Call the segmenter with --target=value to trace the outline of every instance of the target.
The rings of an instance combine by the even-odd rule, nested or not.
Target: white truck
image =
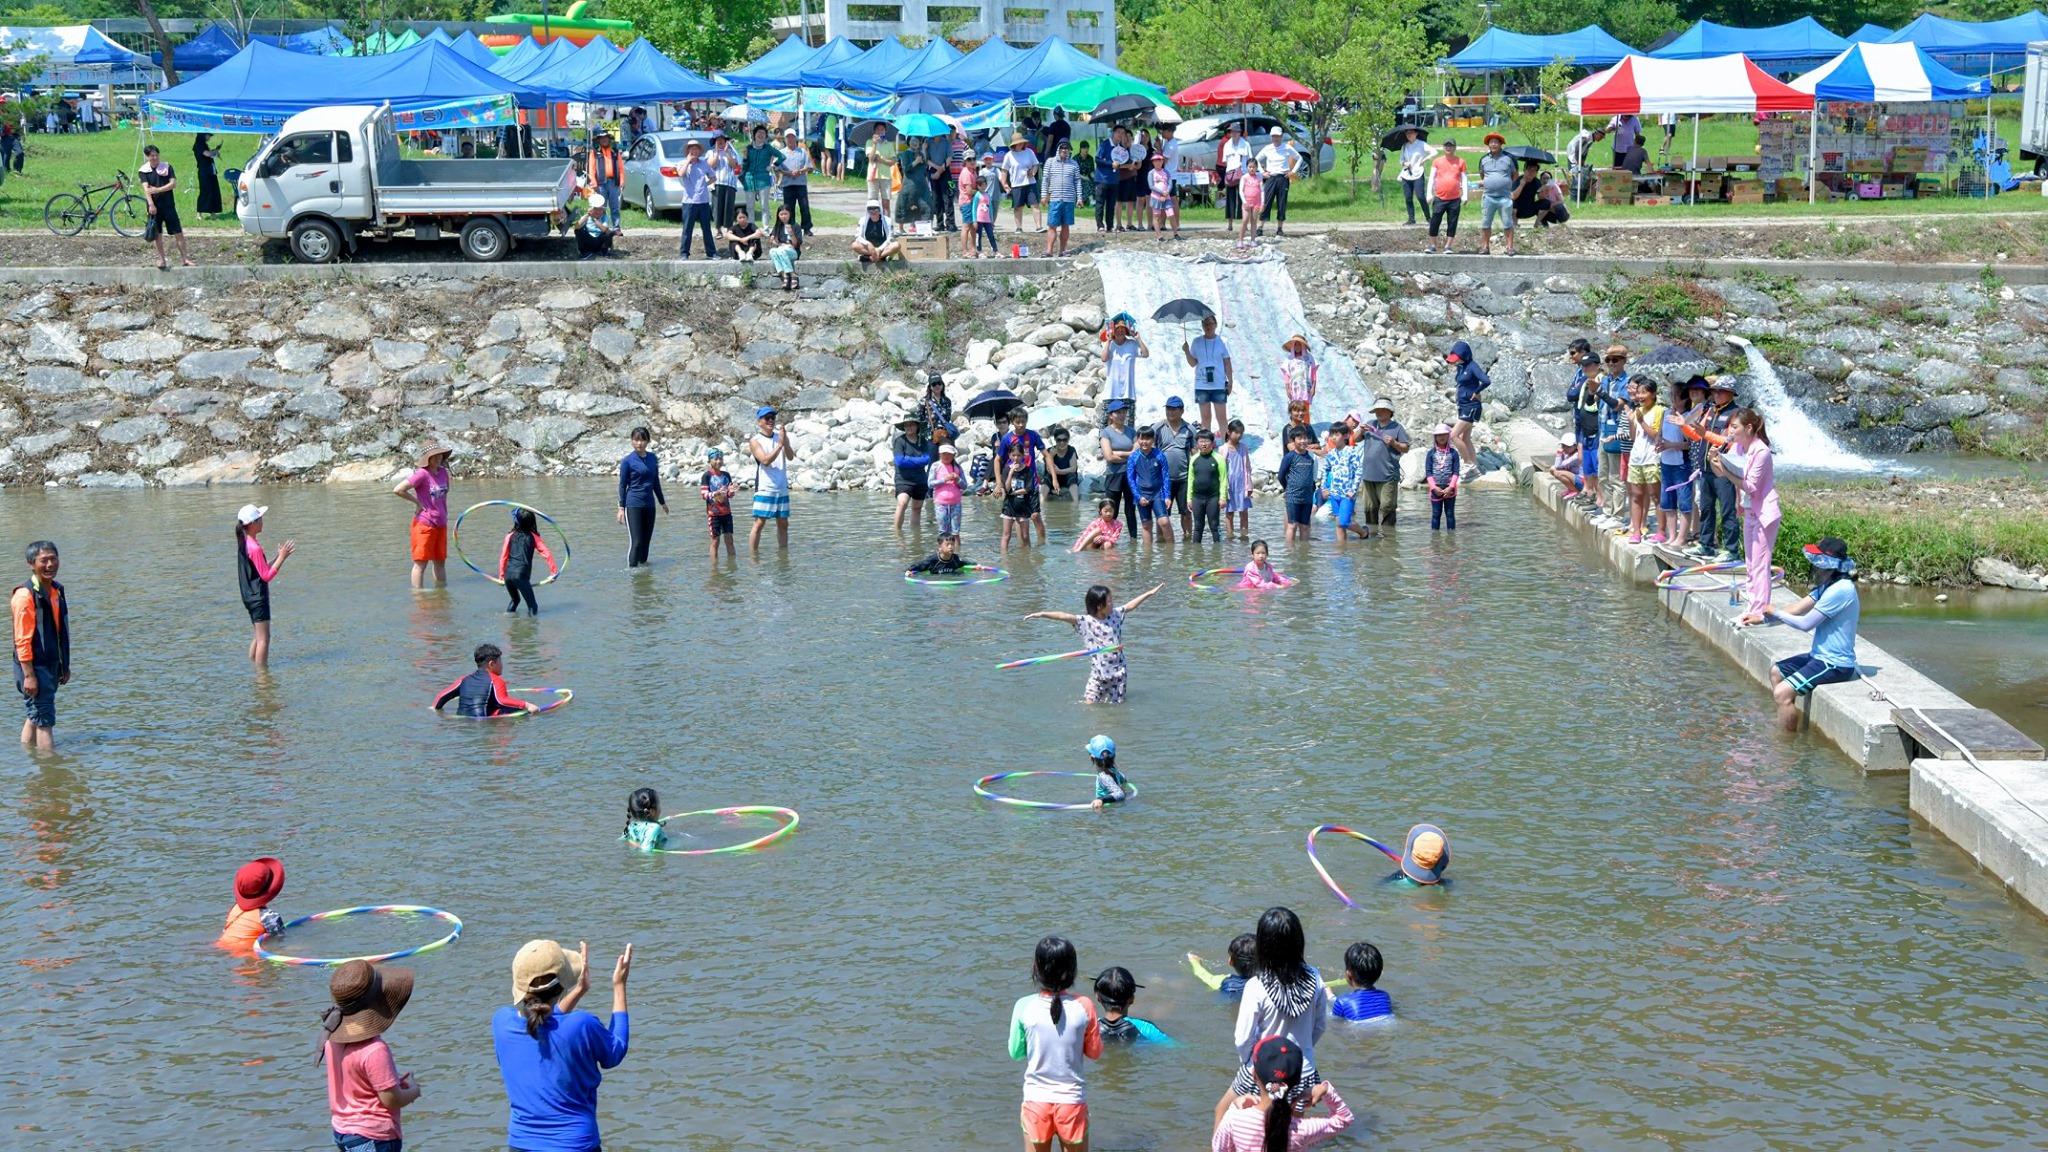
[[[2036,161],[2036,172],[2048,170],[2048,41],[2038,41],[2028,44],[2023,87],[2020,147],[2022,157]]]
[[[566,224],[565,208],[577,185],[573,165],[566,160],[500,159],[406,160],[392,128],[388,106],[332,106],[294,114],[236,181],[236,212],[244,230],[259,237],[287,239],[294,260],[314,264],[328,263],[355,249],[363,238],[383,240],[407,233],[424,242],[455,235],[464,257],[477,262],[503,260],[518,238],[544,238]]]

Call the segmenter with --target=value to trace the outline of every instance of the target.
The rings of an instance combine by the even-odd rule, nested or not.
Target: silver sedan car
[[[628,152],[623,165],[624,180],[620,198],[628,205],[639,205],[651,220],[669,212],[679,212],[682,204],[682,188],[679,172],[687,141],[696,140],[704,144],[707,156],[718,133],[706,131],[665,131],[639,137]]]

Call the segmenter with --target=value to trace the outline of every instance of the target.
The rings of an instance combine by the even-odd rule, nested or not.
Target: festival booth
[[[1791,83],[1818,102],[1801,140],[1797,122],[1771,120],[1759,126],[1763,178],[1776,181],[1782,200],[1803,152],[1807,198],[1905,199],[1932,194],[1971,152],[1971,135],[1979,125],[1968,118],[1961,101],[1989,93],[1988,81],[1968,78],[1944,67],[1917,45],[1859,43]]]
[[[1605,169],[1594,172],[1597,202],[1657,204],[1724,200],[1731,203],[1762,203],[1767,195],[1764,183],[1757,175],[1758,156],[1709,158],[1703,163],[1698,153],[1698,116],[1702,114],[1811,111],[1815,97],[1777,80],[1741,54],[1698,60],[1668,60],[1632,55],[1610,68],[1573,85],[1566,93],[1567,108],[1578,116],[1604,118],[1630,113],[1645,119],[1669,112],[1694,116],[1692,159],[1687,169],[1632,173],[1625,169]]]
[[[55,27],[0,27],[0,63],[12,64],[41,57],[43,70],[29,81],[34,87],[59,89],[145,86],[158,82],[158,71],[148,57],[125,48],[89,25]]]
[[[1755,28],[1733,27],[1700,20],[1669,42],[1646,53],[1650,57],[1669,60],[1697,60],[1739,54],[1759,64],[1784,66],[1828,60],[1849,47],[1849,41],[1827,29],[1809,16],[1778,26]]]
[[[310,57],[258,42],[249,45],[226,63],[190,81],[144,98],[145,114],[153,131],[270,134],[295,113],[322,106],[390,104],[398,131],[417,131],[496,127],[516,123],[517,108],[541,106],[541,95],[469,61],[442,44],[425,42],[399,53],[360,57]]]
[[[1488,115],[1496,101],[1532,108],[1541,104],[1542,92],[1494,93],[1494,75],[1515,71],[1536,71],[1562,60],[1590,69],[1612,65],[1635,51],[1597,26],[1589,25],[1575,31],[1551,35],[1522,34],[1492,27],[1456,54],[1439,62],[1439,71],[1485,77],[1485,91],[1461,94],[1445,91],[1441,107],[1406,109],[1403,122],[1454,128],[1483,126],[1493,118]],[[1501,85],[1511,90],[1512,82]]]

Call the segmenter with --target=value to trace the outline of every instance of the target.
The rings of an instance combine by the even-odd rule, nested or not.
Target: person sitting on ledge
[[[867,202],[865,219],[861,223],[851,248],[862,264],[880,263],[892,257],[901,258],[903,253],[902,241],[896,237],[894,226],[883,211],[881,201],[872,199]]]
[[[1821,685],[1852,680],[1859,676],[1855,652],[1856,635],[1861,602],[1855,582],[1856,563],[1849,556],[1845,541],[1831,537],[1806,545],[1803,551],[1817,573],[1813,592],[1784,609],[1766,609],[1762,614],[1764,621],[1785,624],[1814,635],[1809,653],[1776,662],[1771,679],[1780,725],[1788,732],[1797,732],[1800,719],[1799,699]]]
[[[764,248],[764,236],[761,230],[751,219],[743,205],[735,208],[733,223],[725,232],[725,239],[729,242],[732,259],[742,262],[755,262],[762,256]]]

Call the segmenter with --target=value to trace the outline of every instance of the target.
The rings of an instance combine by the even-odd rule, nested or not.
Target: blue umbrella
[[[893,115],[904,116],[912,114],[950,115],[957,113],[957,105],[953,99],[933,93],[921,92],[907,94],[897,97],[892,108]]]
[[[891,122],[898,132],[905,136],[920,137],[939,137],[950,136],[952,127],[934,115],[923,113],[896,116]]]

